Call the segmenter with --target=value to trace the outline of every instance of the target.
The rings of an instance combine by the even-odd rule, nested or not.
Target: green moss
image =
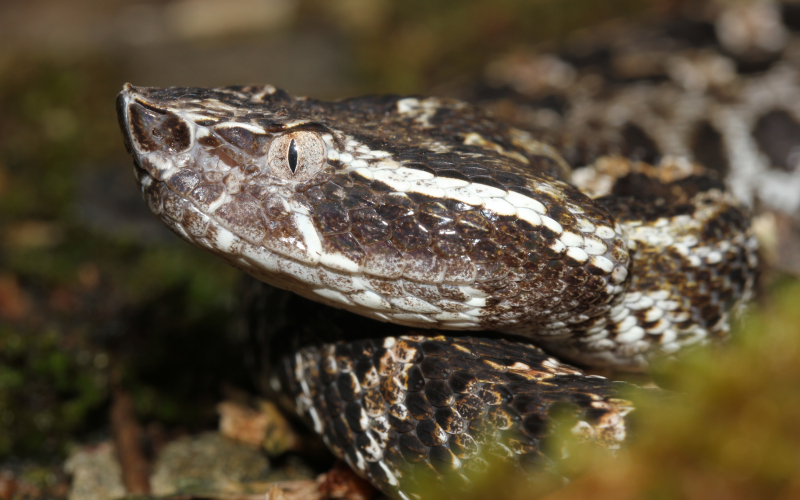
[[[178,244],[161,247],[150,247],[137,252],[124,268],[119,270],[119,279],[133,300],[140,301],[149,299],[177,286],[185,286],[186,297],[185,301],[194,317],[210,307],[231,307],[234,301],[233,293],[239,274],[236,270],[212,256],[179,241]]]
[[[25,456],[45,456],[62,452],[64,443],[72,439],[75,431],[81,429],[87,422],[87,416],[101,406],[107,397],[106,377],[104,371],[91,366],[82,366],[77,362],[74,349],[67,347],[55,330],[29,330],[21,333],[4,327],[0,332],[0,345],[9,348],[0,350],[0,458],[9,454]]]

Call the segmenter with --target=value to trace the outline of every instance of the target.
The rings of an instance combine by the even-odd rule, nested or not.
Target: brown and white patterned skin
[[[593,199],[568,183],[569,166],[556,150],[525,132],[502,124],[463,102],[436,98],[372,97],[330,102],[296,98],[270,86],[153,89],[125,86],[117,101],[120,122],[142,192],[152,212],[181,237],[216,254],[259,279],[317,301],[377,319],[419,328],[459,330],[496,330],[531,339],[550,354],[522,342],[466,337],[406,337],[308,347],[286,357],[283,387],[333,451],[389,495],[414,498],[419,477],[460,477],[472,467],[480,467],[483,452],[504,455],[520,467],[549,466],[541,445],[550,433],[551,408],[569,405],[576,435],[613,447],[625,438],[628,405],[606,379],[591,377],[550,357],[557,354],[582,364],[640,370],[653,358],[727,335],[730,310],[750,290],[758,262],[746,210],[700,167],[679,163],[658,168],[617,158],[598,159],[595,175],[617,180],[608,195]]]
[[[504,331],[531,338],[548,351],[585,364],[642,369],[650,356],[678,351],[682,346],[726,335],[728,309],[750,287],[756,266],[755,241],[749,233],[748,220],[736,201],[711,180],[692,177],[667,184],[643,181],[643,174],[625,176],[628,191],[594,201],[561,179],[568,175],[566,164],[556,151],[526,133],[492,121],[476,109],[458,101],[391,97],[354,99],[331,103],[295,98],[271,87],[145,89],[127,86],[118,99],[120,118],[145,198],[164,223],[190,242],[208,249],[261,280],[318,301],[385,321],[425,328]],[[291,139],[302,146],[295,157],[296,173],[286,166]],[[649,259],[660,254],[657,268]]]
[[[625,416],[633,409],[631,402],[618,398],[621,391],[632,387],[597,376],[585,376],[580,370],[561,363],[535,347],[522,343],[473,337],[413,336],[338,343],[306,348],[285,359],[281,382],[287,392],[295,397],[297,408],[334,453],[389,495],[400,498],[455,498],[486,472],[494,460],[509,465],[512,472],[542,483],[556,475],[562,451],[555,436],[565,427],[580,440],[616,450],[627,435]],[[543,483],[537,491],[545,491]]]
[[[765,240],[775,240],[771,266],[796,274],[800,271],[800,132],[800,3],[763,0],[747,2],[705,1],[682,2],[682,15],[661,13],[651,18],[615,23],[585,31],[560,43],[556,52],[551,44],[511,52],[488,65],[484,83],[454,93],[487,109],[506,122],[528,130],[556,147],[582,180],[585,174],[594,179],[593,165],[599,157],[618,156],[653,163],[693,160],[716,172],[732,194],[758,212],[767,226],[775,225]]]

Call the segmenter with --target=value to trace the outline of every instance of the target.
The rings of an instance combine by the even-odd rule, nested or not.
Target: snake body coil
[[[549,353],[580,364],[642,370],[653,357],[674,353],[686,346],[722,338],[728,333],[729,312],[751,288],[757,264],[756,246],[745,210],[702,167],[676,162],[655,167],[618,158],[607,159],[602,174],[617,181],[610,195],[593,199],[569,183],[570,169],[557,151],[523,131],[497,123],[467,104],[452,100],[387,97],[325,102],[293,97],[270,86],[153,89],[126,86],[117,101],[120,122],[142,191],[151,210],[179,236],[216,254],[258,279],[318,301],[377,319],[418,328],[453,330],[493,330],[528,338]],[[493,450],[523,466],[546,463],[540,440],[551,431],[544,423],[553,404],[569,402],[577,419],[573,432],[610,445],[625,439],[625,415],[630,409],[606,379],[586,376],[529,345],[502,340],[448,337],[438,334],[430,338],[417,336],[309,347],[287,356],[284,387],[332,450],[389,494],[400,497],[414,496],[412,484],[426,470],[429,477],[459,476],[480,462],[480,451]]]

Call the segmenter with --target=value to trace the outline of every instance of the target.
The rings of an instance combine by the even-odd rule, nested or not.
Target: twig
[[[146,494],[150,493],[149,477],[149,465],[141,447],[142,429],[135,417],[133,400],[130,394],[116,382],[112,389],[112,406],[110,412],[110,417],[115,444],[120,462],[124,484],[129,494]]]

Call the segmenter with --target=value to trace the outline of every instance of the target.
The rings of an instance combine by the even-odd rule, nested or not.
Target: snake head
[[[293,97],[270,86],[228,87],[216,89],[180,88],[139,88],[127,84],[116,101],[126,145],[134,158],[136,176],[150,209],[171,229],[189,242],[215,253],[259,279],[313,299],[378,319],[419,327],[475,329],[552,324],[557,330],[566,328],[561,318],[574,317],[584,320],[607,310],[627,285],[628,246],[621,228],[604,209],[562,180],[567,165],[553,149],[521,131],[499,124],[465,103],[446,99],[387,96],[328,102]]]
[[[169,88],[138,88],[127,84],[117,98],[117,109],[126,147],[134,158],[135,174],[150,209],[172,230],[192,243],[210,250],[262,280],[297,291],[306,290],[306,284],[295,279],[280,266],[289,267],[296,271],[319,264],[323,252],[321,236],[312,221],[313,205],[301,194],[331,178],[336,173],[328,161],[328,154],[336,151],[338,139],[319,122],[288,117],[286,110],[297,100],[270,86],[230,87],[221,89]]]

